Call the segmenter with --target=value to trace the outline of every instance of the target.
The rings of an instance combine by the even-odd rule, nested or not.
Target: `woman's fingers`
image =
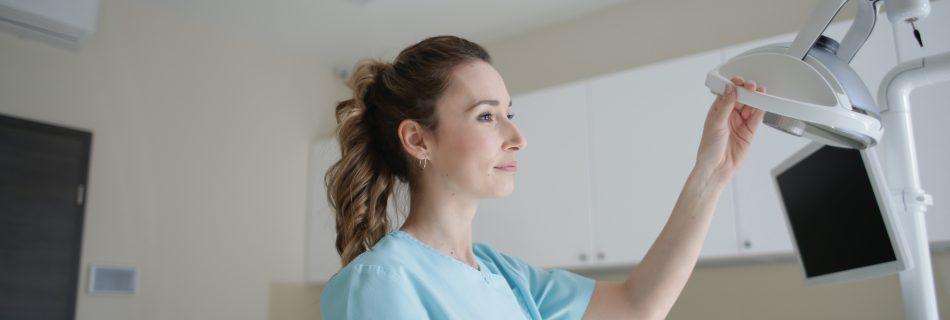
[[[712,121],[712,123],[722,123],[734,109],[736,102],[736,85],[729,85],[725,90],[723,95],[717,97],[709,111],[708,120]]]
[[[732,83],[737,86],[741,86],[744,84],[745,80],[740,76],[735,76],[731,78]]]
[[[741,87],[750,91],[764,92],[763,89],[758,87],[755,81],[751,80],[746,80],[740,76],[733,76],[730,80],[733,85],[731,88],[727,88],[723,95],[717,97],[714,106],[710,112],[714,117],[715,122],[719,123],[725,121],[733,112],[737,112],[742,120],[751,122],[757,117],[762,118],[765,113],[753,108],[748,108],[748,106],[737,101],[737,88]]]
[[[752,91],[756,91],[756,82],[753,80],[749,80],[745,82],[743,86],[746,90]],[[737,107],[740,109],[744,109],[748,106],[744,104],[739,104],[741,105]]]
[[[750,128],[754,133],[757,128],[762,122],[766,111],[760,109],[754,108],[749,108],[754,110],[751,119]],[[757,91],[763,93],[767,93],[767,88],[764,86],[762,86],[758,88],[757,87]]]

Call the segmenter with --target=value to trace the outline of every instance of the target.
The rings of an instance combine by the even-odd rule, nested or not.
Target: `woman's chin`
[[[495,189],[495,191],[492,196],[493,198],[497,198],[506,197],[512,194],[514,190],[514,188],[513,184],[509,183],[499,187]]]

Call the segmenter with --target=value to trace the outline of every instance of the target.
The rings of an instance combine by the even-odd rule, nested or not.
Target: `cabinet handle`
[[[598,260],[604,260],[605,258],[605,253],[601,251],[597,252],[597,256],[596,254]]]
[[[579,256],[580,261],[587,261],[587,257],[586,253],[581,253]]]

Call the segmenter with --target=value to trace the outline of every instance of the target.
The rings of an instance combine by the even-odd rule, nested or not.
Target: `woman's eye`
[[[481,115],[480,114],[479,119],[483,119],[487,121],[491,121],[493,119],[491,118],[485,118],[488,117],[494,116],[490,113],[485,113]],[[513,114],[508,114],[507,117],[509,119],[513,119],[515,115]]]

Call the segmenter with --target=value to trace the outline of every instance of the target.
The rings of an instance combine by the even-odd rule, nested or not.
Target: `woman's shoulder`
[[[410,268],[418,254],[413,247],[400,240],[395,232],[390,232],[378,241],[371,249],[360,254],[330,278],[327,284],[327,288],[345,285],[352,285],[353,281],[379,279],[399,280],[406,276],[406,269]]]
[[[407,318],[416,318],[420,314],[424,316],[424,312],[418,299],[414,297],[413,283],[407,272],[406,260],[411,258],[411,253],[388,234],[368,251],[362,253],[333,275],[324,287],[320,301],[322,314],[326,319],[349,318],[380,318],[395,310],[400,315],[414,315]]]
[[[335,293],[343,293],[356,291],[364,289],[371,289],[378,290],[382,288],[394,289],[400,286],[408,286],[407,278],[402,266],[389,264],[373,264],[354,260],[352,261],[332,276],[325,286],[322,294],[324,298]]]

